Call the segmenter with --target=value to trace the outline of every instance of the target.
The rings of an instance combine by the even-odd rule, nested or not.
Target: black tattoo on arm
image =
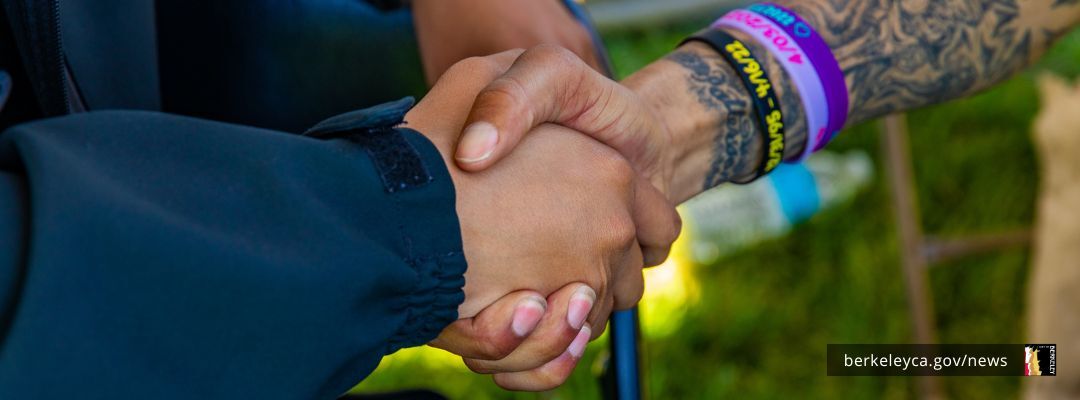
[[[1077,0],[776,0],[781,4],[792,8],[816,28],[836,54],[847,81],[851,98],[850,124],[890,113],[924,106],[975,93],[1003,80],[1034,61],[1062,34],[1077,23],[1080,5]]]
[[[712,158],[709,170],[704,181],[704,191],[723,183],[752,175],[761,161],[760,146],[765,145],[762,130],[755,121],[749,92],[726,60],[712,51],[702,54],[692,51],[678,50],[665,58],[682,66],[688,71],[687,83],[699,103],[709,112],[717,113],[721,119],[721,129],[715,133]],[[807,131],[801,100],[780,64],[771,57],[766,49],[738,32],[729,32],[745,44],[762,64],[772,78],[774,89],[782,105],[786,135],[785,158],[792,158],[801,152],[806,141]]]
[[[739,80],[727,62],[719,54],[701,54],[693,51],[679,50],[668,55],[665,59],[678,64],[688,70],[687,84],[700,105],[708,112],[715,113],[720,119],[720,130],[714,134],[712,161],[704,182],[703,191],[745,175],[752,174],[759,160],[761,142],[752,119],[753,112],[749,93]]]
[[[1061,35],[1080,22],[1080,0],[772,0],[795,10],[821,34],[836,56],[846,78],[850,99],[848,125],[894,112],[916,108],[968,95],[992,86],[1033,62]],[[687,45],[677,50],[658,65],[673,63],[687,86],[674,91],[684,98],[675,104],[700,104],[701,110],[673,108],[663,102],[665,90],[675,90],[675,86],[659,89],[646,72],[634,83],[658,93],[659,109],[682,123],[677,136],[693,146],[680,148],[681,154],[694,154],[692,167],[682,167],[688,175],[704,176],[704,189],[752,175],[759,162],[763,136],[754,120],[750,94],[724,59],[706,46]],[[802,101],[782,67],[768,51],[746,35],[728,31],[746,44],[767,70],[782,104],[787,134],[786,159],[801,152],[808,136]],[[707,152],[704,143],[712,143]]]

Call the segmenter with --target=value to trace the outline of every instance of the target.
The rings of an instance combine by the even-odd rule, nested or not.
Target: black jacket
[[[290,87],[288,82],[307,82],[307,74],[249,72],[256,76],[209,97],[214,82],[241,78],[235,68],[255,66],[275,49],[236,49],[245,56],[223,60],[210,55],[196,64],[206,67],[171,72],[164,61],[200,47],[163,49],[157,45],[177,38],[159,30],[175,22],[180,2],[72,0],[44,1],[2,0],[12,35],[1,38],[0,51],[18,53],[20,63],[1,65],[15,76],[11,99],[0,114],[6,124],[22,123],[0,133],[0,399],[248,398],[334,398],[372,372],[381,357],[403,347],[426,343],[457,315],[465,266],[451,180],[437,150],[421,134],[396,128],[411,99],[343,116],[315,132],[323,139],[175,114],[180,113],[293,131],[352,106],[344,95],[266,120],[259,119],[299,103],[322,83]],[[402,18],[400,14],[379,12],[359,2],[313,0],[298,2],[261,2],[266,10],[291,4],[298,21],[325,15],[329,7],[376,21]],[[285,79],[277,91],[297,98],[239,101],[273,92],[243,93],[242,87],[263,87],[273,79]],[[185,23],[211,30],[215,21]],[[230,47],[236,36],[216,36]],[[198,76],[205,76],[206,87],[194,87]],[[289,58],[276,66],[296,67]],[[314,32],[301,40],[317,40]]]

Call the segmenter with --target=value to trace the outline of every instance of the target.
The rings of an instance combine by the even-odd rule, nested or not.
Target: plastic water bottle
[[[872,177],[873,165],[868,155],[861,151],[852,151],[845,154],[822,152],[811,157],[803,164],[783,164],[766,177],[748,185],[728,185],[703,193],[684,205],[681,211],[686,223],[691,258],[699,264],[711,264],[721,257],[764,240],[784,235],[795,225],[808,219],[821,210],[851,199],[858,190],[866,186]]]

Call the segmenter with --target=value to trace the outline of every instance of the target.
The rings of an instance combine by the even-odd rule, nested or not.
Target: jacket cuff
[[[386,355],[403,348],[421,345],[434,339],[448,325],[458,318],[457,308],[464,300],[464,276],[466,262],[462,249],[461,231],[456,212],[455,190],[444,160],[435,146],[423,135],[413,130],[398,127],[414,104],[412,97],[333,117],[314,126],[305,135],[323,138],[341,138],[360,144],[369,154],[382,181],[384,190],[396,213],[410,217],[399,219],[400,251],[415,276],[391,306],[391,310],[404,317],[404,321],[389,341]]]
[[[426,193],[415,191],[398,192],[393,195],[404,211],[416,216],[404,222],[404,234],[409,264],[417,275],[417,282],[408,296],[405,308],[406,321],[391,339],[387,355],[401,348],[421,345],[431,341],[447,326],[458,319],[458,306],[464,302],[464,275],[467,265],[462,248],[461,230],[456,211],[455,189],[443,158],[434,145],[424,136],[410,129],[396,128],[398,132],[412,145],[428,168],[431,179],[427,184]]]

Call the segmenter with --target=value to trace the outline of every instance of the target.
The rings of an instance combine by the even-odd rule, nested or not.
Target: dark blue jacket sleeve
[[[383,355],[428,341],[457,316],[465,267],[451,181],[437,149],[417,133],[378,126],[361,129],[358,137],[326,140],[150,112],[92,112],[15,126],[0,136],[0,399],[106,398],[297,399],[335,398],[370,373]]]

